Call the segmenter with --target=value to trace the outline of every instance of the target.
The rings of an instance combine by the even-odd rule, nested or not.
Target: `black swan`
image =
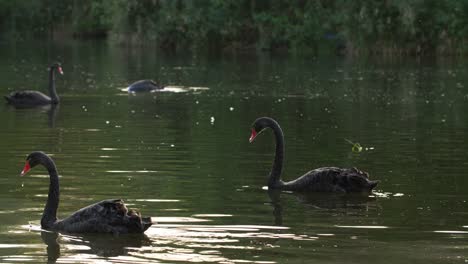
[[[122,199],[111,199],[102,201],[88,206],[77,211],[65,219],[58,220],[56,216],[59,202],[59,179],[57,170],[54,162],[49,156],[42,152],[38,151],[32,153],[27,157],[25,166],[21,174],[23,176],[33,167],[40,164],[47,168],[50,177],[50,181],[48,197],[41,221],[41,227],[47,230],[68,232],[69,233],[111,233],[115,234],[128,233],[142,233],[148,229],[152,224],[150,217],[141,217],[140,213],[133,210],[128,210]]]
[[[63,73],[60,63],[53,63],[49,68],[49,93],[50,97],[42,93],[43,92],[29,90],[23,91],[15,91],[4,97],[8,103],[16,106],[23,107],[30,107],[43,105],[54,104],[59,104],[59,99],[55,87],[55,73],[56,69],[60,74],[64,74]]]
[[[139,80],[141,81],[137,81],[128,86],[128,91],[129,93],[148,92],[156,90],[160,90],[164,88],[163,86],[157,83],[152,80]]]
[[[284,151],[284,138],[283,133],[278,123],[270,117],[260,117],[253,123],[249,142],[253,142],[257,135],[264,131],[267,127],[273,130],[276,140],[276,152],[272,170],[270,173],[268,184],[269,189],[277,189],[304,192],[334,192],[357,193],[370,193],[376,186],[379,182],[369,180],[368,173],[359,170],[355,168],[346,168],[328,167],[318,168],[308,172],[295,180],[287,182],[283,182],[280,178],[282,171]]]

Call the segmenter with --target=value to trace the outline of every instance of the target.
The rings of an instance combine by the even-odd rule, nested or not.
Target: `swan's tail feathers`
[[[12,102],[12,100],[10,96],[9,95],[5,95],[4,97],[7,102],[10,103]]]
[[[143,217],[141,218],[142,224],[142,228],[143,232],[145,231],[153,224],[151,220],[151,217]]]

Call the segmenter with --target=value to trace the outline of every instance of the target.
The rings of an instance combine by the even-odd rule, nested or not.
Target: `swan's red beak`
[[[26,161],[26,163],[20,175],[20,176],[24,176],[31,168],[29,162],[30,161]]]
[[[249,139],[249,143],[252,143],[257,135],[257,133],[254,128],[252,128],[251,133],[251,135]]]
[[[63,75],[64,74],[62,68],[59,66],[57,69],[60,74]]]

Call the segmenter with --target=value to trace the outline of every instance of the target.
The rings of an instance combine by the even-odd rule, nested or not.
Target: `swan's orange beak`
[[[251,135],[249,139],[249,143],[252,143],[257,135],[257,133],[254,128],[252,128],[251,133]]]
[[[62,75],[64,74],[62,68],[60,66],[57,68],[59,73]]]
[[[26,161],[26,163],[22,171],[21,172],[20,176],[24,176],[31,168],[29,162],[30,161]]]

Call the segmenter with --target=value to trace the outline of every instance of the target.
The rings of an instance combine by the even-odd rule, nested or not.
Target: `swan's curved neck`
[[[49,157],[41,162],[47,169],[50,177],[50,181],[48,197],[41,221],[41,226],[44,228],[50,228],[57,220],[57,211],[59,203],[59,182],[58,173],[55,164]]]
[[[53,104],[54,102],[55,104],[59,102],[59,98],[55,87],[55,68],[51,67],[50,69],[49,67],[49,93]]]
[[[284,136],[282,130],[279,125],[275,122],[271,122],[268,126],[273,130],[275,138],[276,144],[275,156],[268,184],[269,187],[276,187],[281,184],[281,180],[280,179],[282,171],[283,164],[284,150]]]

